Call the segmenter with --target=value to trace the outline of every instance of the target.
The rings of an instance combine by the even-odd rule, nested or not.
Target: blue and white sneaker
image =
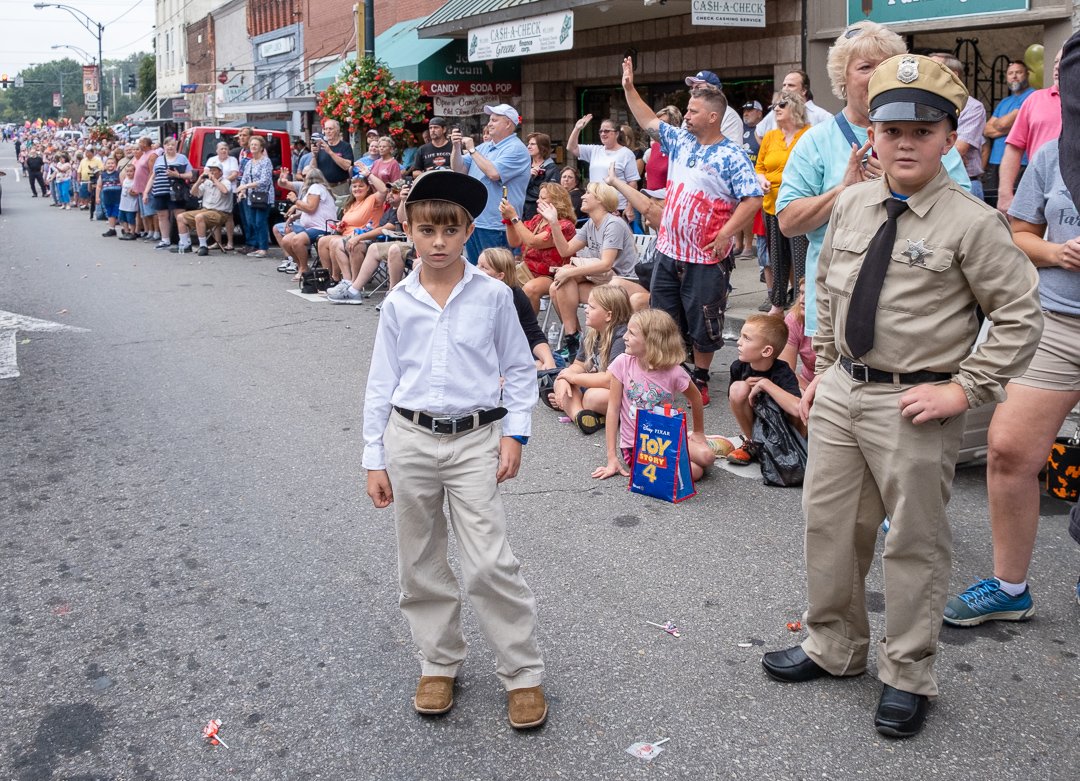
[[[988,578],[975,583],[962,593],[949,599],[944,610],[944,622],[952,626],[965,627],[975,626],[991,620],[1016,621],[1026,621],[1034,615],[1034,608],[1029,586],[1020,596],[1013,597],[1000,588],[999,581],[995,578]]]
[[[327,299],[330,303],[337,304],[348,304],[357,305],[362,304],[363,298],[362,293],[358,291],[354,293],[349,285],[345,285],[329,291],[328,290]]]

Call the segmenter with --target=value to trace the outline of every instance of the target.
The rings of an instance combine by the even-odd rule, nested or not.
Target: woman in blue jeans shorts
[[[265,152],[265,141],[259,136],[252,136],[248,143],[251,158],[245,168],[236,191],[244,214],[244,223],[250,230],[251,236],[245,236],[247,246],[239,251],[256,257],[266,257],[269,244],[268,225],[269,214],[274,205],[273,164]],[[251,192],[267,193],[267,202],[265,206],[251,204]]]

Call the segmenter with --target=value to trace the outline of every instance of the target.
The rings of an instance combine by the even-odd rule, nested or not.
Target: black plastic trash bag
[[[767,393],[760,393],[754,400],[755,421],[753,426],[752,439],[758,446],[758,455],[764,484],[786,487],[800,486],[803,482],[807,459],[807,442],[790,424],[786,415],[776,402]]]

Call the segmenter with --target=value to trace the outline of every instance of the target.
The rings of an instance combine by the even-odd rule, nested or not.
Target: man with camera
[[[314,153],[314,163],[326,178],[332,192],[335,196],[348,195],[350,187],[350,174],[353,152],[351,145],[342,138],[340,123],[336,120],[328,118],[322,121],[323,134],[313,133],[311,146]]]
[[[207,230],[217,231],[228,223],[233,207],[233,193],[232,182],[224,178],[221,161],[215,157],[210,157],[200,175],[191,187],[191,194],[201,200],[201,209],[192,211],[178,212],[176,216],[179,236],[179,245],[175,251],[179,253],[190,252],[192,245],[190,234],[190,226],[194,224],[200,245],[196,253],[199,257],[208,255]]]

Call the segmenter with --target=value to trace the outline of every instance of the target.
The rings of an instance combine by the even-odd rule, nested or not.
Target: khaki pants
[[[504,508],[496,482],[501,426],[497,422],[459,435],[436,435],[392,411],[384,438],[387,470],[393,490],[397,531],[400,596],[399,604],[422,656],[422,674],[455,677],[468,652],[460,621],[461,601],[459,585],[447,559],[448,531],[442,503],[447,499],[465,588],[483,633],[497,660],[496,674],[507,690],[536,686],[542,683],[544,665],[536,643],[536,613],[534,596],[519,571],[520,566],[506,541]]]
[[[951,566],[951,533],[945,513],[966,416],[914,425],[899,414],[898,399],[910,387],[881,383],[859,384],[835,365],[820,380],[810,418],[809,458],[804,488],[808,603],[805,619],[809,635],[802,647],[813,660],[833,675],[853,675],[864,672],[871,638],[865,603],[865,578],[873,559],[879,526],[887,514],[892,526],[885,538],[882,562],[885,583],[886,631],[878,646],[878,675],[883,682],[901,690],[933,697],[939,692],[933,670]]]

